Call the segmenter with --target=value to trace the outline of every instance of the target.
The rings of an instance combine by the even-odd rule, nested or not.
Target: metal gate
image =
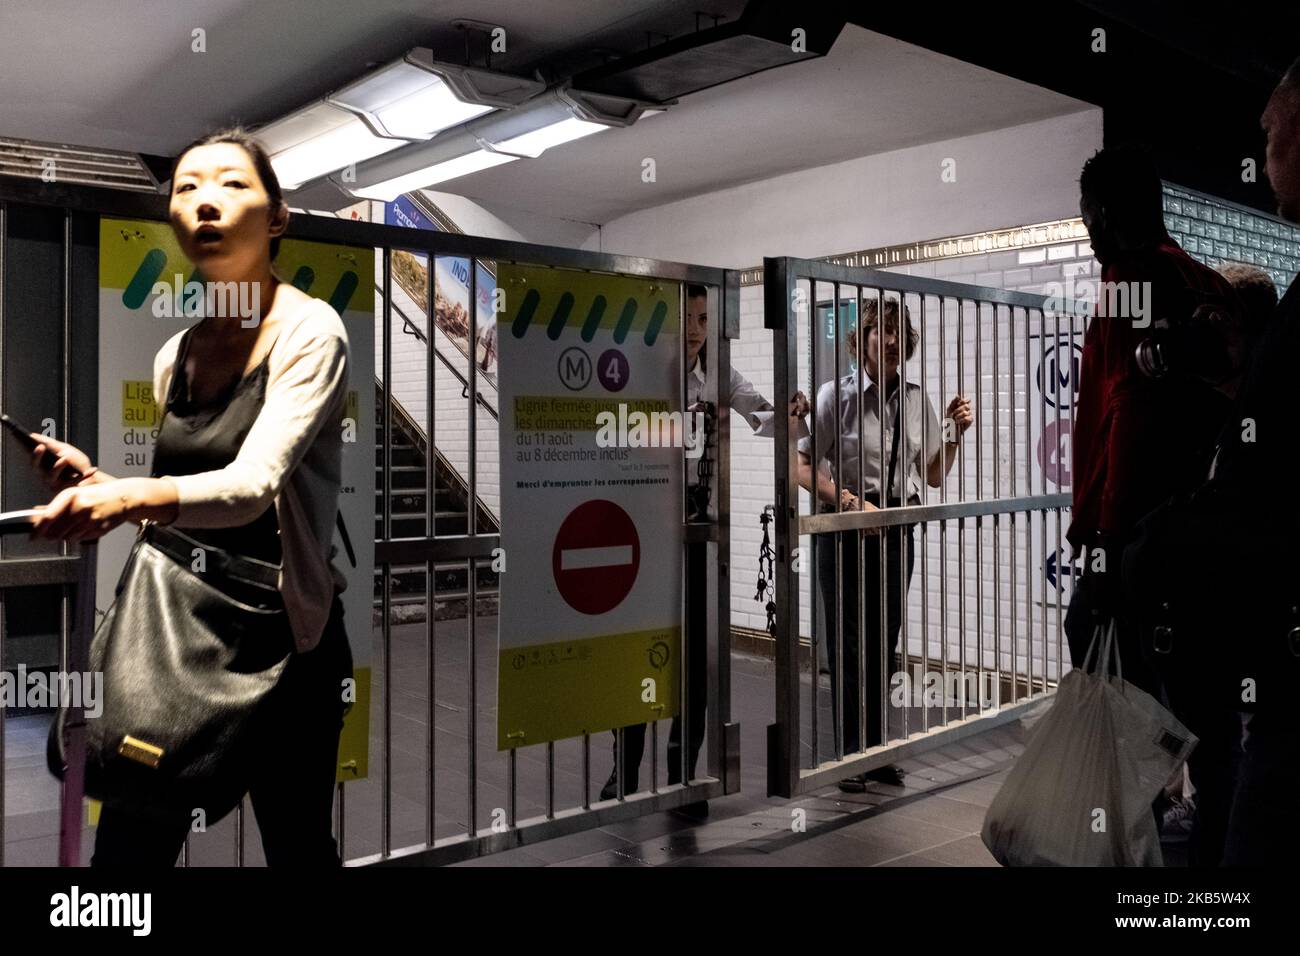
[[[895,323],[897,349],[909,328],[916,330],[915,353],[899,357],[902,375],[920,390],[899,389],[897,415],[909,422],[907,401],[926,402],[936,388],[943,404],[953,392],[975,396],[975,423],[961,440],[956,473],[940,479],[935,502],[926,479],[920,482],[919,503],[882,504],[881,510],[822,511],[804,502],[799,482],[800,449],[791,444],[789,423],[779,418],[775,452],[777,617],[775,723],[768,727],[769,794],[790,797],[1015,719],[1053,690],[1063,671],[1063,576],[1073,572],[1064,559],[1062,510],[1070,506],[1065,455],[1073,416],[1072,394],[1084,324],[1075,302],[794,258],[767,258],[765,262],[765,318],[774,335],[774,376],[777,408],[801,387],[835,414],[811,417],[812,481],[826,456],[837,502],[844,485],[843,437],[863,439],[864,398],[843,402],[858,387],[849,367],[865,371],[869,334],[846,338],[861,315],[870,314],[879,328]],[[810,578],[808,674],[802,668],[800,583]],[[947,437],[957,429],[920,408],[921,449],[931,450],[935,426]],[[889,576],[899,583],[895,611],[901,657],[890,661]],[[886,414],[877,418],[875,474],[885,475]],[[846,708],[840,688],[857,678],[858,709]],[[855,588],[856,621],[845,625],[844,589]],[[857,667],[842,667],[846,639],[857,645]],[[886,336],[876,336],[876,367],[887,367]],[[857,441],[855,475],[865,474],[864,441]],[[879,580],[863,580],[873,554]],[[826,656],[831,680],[823,687],[821,656]],[[845,749],[854,729],[865,747]],[[877,647],[867,647],[878,613]],[[939,467],[952,455],[940,441]],[[897,565],[886,541],[896,535]],[[913,453],[900,428],[903,457]],[[868,654],[878,675],[868,681]],[[974,706],[966,693],[975,678]]]
[[[298,214],[286,233],[289,238],[374,247],[381,266],[377,280],[377,394],[382,396],[377,467],[378,525],[375,554],[378,625],[372,635],[379,681],[371,707],[371,757],[380,763],[367,779],[337,785],[335,834],[347,864],[442,864],[547,839],[739,791],[739,727],[730,721],[729,534],[726,502],[730,495],[728,397],[731,340],[739,335],[739,275],[719,269]],[[620,777],[616,799],[593,799],[611,759],[593,756],[593,744],[606,754],[606,734],[546,744],[544,754],[496,753],[480,690],[493,679],[478,658],[494,642],[478,619],[478,570],[490,563],[501,536],[479,527],[479,476],[484,432],[477,409],[485,402],[473,351],[455,390],[465,398],[466,488],[468,503],[464,533],[439,532],[433,455],[426,455],[424,495],[424,532],[398,537],[393,535],[393,441],[395,420],[413,420],[387,396],[393,373],[395,335],[411,326],[410,316],[394,315],[393,254],[401,249],[427,256],[430,265],[423,307],[426,335],[412,335],[397,357],[423,362],[427,391],[424,421],[415,422],[433,448],[438,386],[448,372],[459,375],[438,348],[432,321],[437,307],[433,264],[435,257],[455,257],[469,262],[468,343],[477,343],[476,287],[479,262],[514,263],[696,283],[708,288],[711,317],[706,393],[717,407],[716,469],[709,520],[688,522],[682,505],[684,547],[699,543],[706,547],[710,598],[707,635],[688,634],[682,617],[684,641],[708,639],[705,773],[689,778],[688,747],[681,747],[684,785],[666,785],[662,779],[659,724],[650,725],[650,777],[634,794]],[[8,211],[36,212],[51,226],[46,240],[61,257],[64,293],[22,310],[24,325],[63,326],[63,336],[49,338],[64,371],[59,434],[96,458],[97,227],[100,215],[167,221],[167,197],[57,184],[0,180],[0,342],[11,342],[16,300],[6,283],[23,264],[5,227]],[[71,590],[83,559],[61,544],[54,556],[14,557],[0,562],[0,589],[41,583],[64,584],[59,666],[69,669]],[[401,643],[420,652],[396,671],[392,591],[394,567],[424,567],[428,612],[418,641],[406,626]],[[464,568],[464,621],[436,619],[436,573]],[[245,819],[242,805],[229,820],[192,840],[182,858],[189,865],[197,842],[229,841],[230,862],[244,864]],[[438,700],[438,674],[450,656],[463,666],[464,703]],[[683,648],[679,709],[686,723],[687,654]],[[0,711],[0,801],[4,782],[4,715]],[[442,731],[439,718],[454,710],[462,726]],[[35,504],[6,498],[0,510]],[[5,843],[4,816],[0,812],[0,864]],[[14,467],[5,466],[6,490]],[[0,654],[6,636],[0,619]]]

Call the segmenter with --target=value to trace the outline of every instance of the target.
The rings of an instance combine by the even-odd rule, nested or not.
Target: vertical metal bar
[[[513,829],[517,824],[517,748],[511,748],[508,753],[508,792],[507,825]]]
[[[986,497],[983,481],[983,396],[983,329],[982,324],[983,302],[977,299],[973,301],[975,316],[975,405],[979,410],[979,415],[975,423],[976,465],[976,501]],[[984,543],[984,527],[983,516],[976,516],[975,521],[976,572],[975,576],[976,602],[976,629],[977,647],[975,669],[978,708],[978,689],[981,685],[985,666],[984,651]],[[963,673],[963,686],[969,688],[969,676]],[[963,691],[963,697],[969,696]]]
[[[658,732],[659,720],[654,720],[650,722],[650,749],[651,771],[650,788],[651,792],[657,792],[658,778]]]
[[[383,663],[383,760],[381,806],[381,856],[386,859],[391,853],[392,809],[392,694],[391,629],[391,564],[386,558],[382,565],[381,640]],[[382,419],[383,439],[382,498],[381,524],[384,541],[392,539],[391,515],[392,373],[392,349],[391,332],[392,310],[391,285],[391,248],[384,245],[382,256],[382,292],[383,296],[382,353],[384,404]]]
[[[966,629],[967,625],[965,596],[966,586],[965,518],[958,518],[958,575],[959,579],[958,600],[959,672],[962,686],[966,687],[967,675],[966,650]],[[964,364],[964,337],[965,299],[957,298],[957,358],[958,394],[965,392]],[[959,501],[965,501],[964,461],[959,466]],[[963,691],[961,703],[961,716],[963,720],[967,715],[965,695]]]
[[[626,794],[626,783],[623,766],[626,749],[625,728],[620,727],[615,730],[616,744],[615,748],[616,756],[615,766],[616,786],[616,799],[622,801]]]
[[[994,676],[995,700],[1000,702],[1002,681],[1001,635],[1001,585],[1002,569],[1000,545],[1000,515],[994,513],[992,517],[994,637]],[[993,304],[992,339],[992,388],[993,409],[992,432],[994,498],[1002,497],[1000,473],[999,434],[999,418],[1001,382],[1000,375],[998,326],[1001,312],[997,304]],[[986,701],[982,700],[983,681],[982,676],[977,686],[981,695],[980,705],[982,711]]]
[[[467,730],[468,742],[468,794],[467,821],[471,837],[477,833],[477,582],[477,560],[471,556],[467,559],[468,581],[468,716]],[[478,498],[477,493],[477,423],[479,394],[477,388],[477,257],[470,256],[469,261],[469,304],[468,377],[469,407],[468,426],[469,430],[467,532],[471,546],[477,533],[476,524]],[[512,776],[510,799],[514,801],[514,780]]]
[[[679,575],[682,599],[677,609],[680,639],[678,660],[677,707],[679,730],[678,773],[681,784],[688,785],[686,753],[689,749],[690,732],[689,695],[688,688],[691,677],[691,647],[694,636],[690,633],[688,608],[692,599],[689,574],[690,547],[683,537],[678,546]],[[677,380],[678,404],[684,411],[690,403],[691,395],[687,385],[686,334],[679,337],[679,354],[682,373]],[[717,300],[706,294],[706,352],[716,343],[713,334],[718,317],[708,306]],[[704,392],[700,397],[701,402],[717,398],[709,390],[709,381],[716,373],[716,348],[711,352],[715,357],[713,373],[705,370]],[[683,284],[678,291],[678,315],[685,319],[687,300],[686,289]],[[683,487],[690,487],[691,460],[683,455],[682,466],[685,476]],[[674,511],[681,515],[680,524],[684,526],[689,517],[684,500],[674,506]],[[653,748],[657,751],[657,721],[652,723]],[[710,500],[705,506],[706,516],[712,509]]]
[[[832,532],[829,539],[833,542],[834,608],[827,611],[829,625],[833,613],[834,627],[835,665],[838,683],[838,693],[832,696],[832,714],[834,723],[835,759],[842,759],[846,749],[846,742],[843,738],[845,706],[844,702],[846,682],[844,661],[843,616],[843,574],[840,532]],[[840,340],[841,330],[838,313],[838,299],[832,298],[830,310],[830,327],[832,331],[832,381],[836,426],[833,438],[835,456],[833,474],[836,492],[835,513],[840,512],[839,501],[844,487],[842,461],[842,436],[840,430],[839,410],[842,402]],[[815,314],[815,304],[819,301],[818,284],[815,279],[809,279],[809,286]],[[813,510],[819,510],[816,479],[818,463],[814,461],[813,484]],[[818,350],[814,336],[813,362],[815,369]],[[816,320],[810,320],[810,326],[816,327]],[[838,296],[838,284],[833,293]]]
[[[949,568],[947,562],[947,521],[941,519],[939,523],[940,575],[941,582],[940,595],[941,672],[942,676],[941,711],[941,723],[946,725],[948,721],[948,687],[947,668],[949,655],[948,650],[948,596]],[[938,368],[940,381],[939,391],[941,403],[946,400],[947,392],[946,309],[947,297],[939,295],[939,347],[940,359]],[[943,473],[939,489],[941,502],[947,502],[947,442],[941,435],[940,453]]]
[[[913,460],[909,454],[909,433],[907,411],[907,353],[910,340],[909,331],[911,327],[906,305],[906,296],[901,290],[898,294],[899,312],[896,339],[899,358],[898,405],[896,426],[899,430],[899,459],[892,464],[898,471],[898,494],[902,505],[906,506],[910,499],[910,480]],[[908,649],[908,581],[906,571],[908,552],[908,541],[903,526],[897,528],[899,544],[899,604],[898,611],[900,619],[899,659],[905,672]],[[910,695],[904,694],[902,711],[902,735],[905,739],[910,731]],[[892,676],[888,669],[882,673],[882,699],[887,700]],[[891,667],[895,666],[892,653],[893,642],[887,637],[887,657]]]
[[[798,323],[795,298],[795,281],[786,258],[765,258],[764,307],[765,325],[785,335],[776,337],[773,352],[776,407],[774,455],[776,512],[776,560],[777,593],[785,597],[779,602],[776,617],[776,672],[775,723],[769,728],[768,745],[769,791],[776,795],[793,796],[800,772],[799,761],[800,688],[798,667],[799,587],[793,552],[799,545],[798,482],[789,445],[789,417],[780,413],[781,405],[787,406],[797,386]],[[815,488],[817,447],[813,447],[813,475]],[[813,351],[813,369],[815,375],[817,350]],[[815,310],[815,294],[808,307]],[[815,318],[810,314],[810,326],[816,326]]]
[[[734,767],[724,741],[724,730],[731,722],[731,649],[730,616],[731,587],[728,572],[730,549],[730,503],[731,487],[730,464],[730,393],[719,395],[720,420],[717,429],[717,461],[716,484],[719,506],[715,512],[717,544],[706,549],[712,557],[716,587],[710,600],[709,629],[716,637],[716,686],[710,681],[710,692],[716,691],[716,699],[711,700],[708,711],[713,717],[710,724],[710,763],[717,757],[717,767],[725,773],[715,775],[724,781],[725,793],[739,792],[740,782],[736,775],[727,776]],[[717,376],[719,392],[723,393],[722,383],[730,381],[731,357],[731,339],[740,334],[740,288],[739,273],[729,270],[724,273],[721,294],[723,321],[719,324]],[[788,401],[784,409],[778,408],[777,417],[787,417]]]
[[[928,402],[928,329],[926,311],[926,295],[923,291],[919,297],[921,391],[920,398],[922,405],[922,425],[921,454],[924,464],[921,485],[921,503],[927,506],[930,485],[929,478],[929,468],[931,457],[929,453]],[[920,549],[920,561],[922,569],[921,626],[922,682],[926,680],[929,673],[929,660],[928,656],[929,640],[928,536],[929,522],[921,524]],[[922,694],[921,720],[923,733],[930,731],[929,709]]]
[[[877,288],[876,330],[877,334],[877,371],[875,387],[879,438],[879,499],[881,508],[887,508],[890,488],[892,484],[892,469],[886,465],[888,453],[886,447],[887,383],[884,379],[886,368],[884,344],[886,335],[885,294],[883,289]],[[878,648],[880,686],[870,688],[872,694],[877,695],[888,669],[889,643],[888,612],[888,564],[887,541],[892,528],[886,527],[878,530],[878,550],[879,554],[877,603],[880,625]],[[880,693],[874,704],[879,714],[881,743],[888,741],[888,716],[886,695]],[[860,697],[864,707],[868,706],[868,688],[865,676],[865,635],[859,632],[859,659],[863,667]],[[862,741],[864,749],[869,745],[864,734]],[[865,578],[865,562],[860,563]]]
[[[425,562],[426,595],[425,638],[426,664],[426,756],[425,790],[426,796],[425,840],[427,847],[436,843],[436,724],[437,716],[436,695],[436,633],[435,612],[437,581],[432,544]],[[433,541],[438,537],[436,522],[437,493],[435,460],[436,440],[436,371],[437,359],[435,347],[436,279],[435,257],[431,253],[426,256],[426,401],[425,486],[426,536]],[[505,586],[504,579],[499,579],[498,589]]]
[[[191,836],[188,831],[182,846],[180,857],[180,863],[183,868],[191,868]]]
[[[583,734],[582,741],[582,807],[585,811],[590,808],[591,778],[590,734]],[[617,774],[618,772],[617,765],[619,761],[615,760]]]
[[[72,315],[72,300],[71,211],[64,208],[61,226],[61,238],[63,266],[62,313],[62,342],[59,423],[59,438],[66,442],[70,441],[71,370]],[[60,589],[60,652],[59,667],[62,674],[69,674],[69,645],[71,637],[71,625],[70,588],[65,586]],[[60,541],[59,546],[60,555],[68,555],[72,549],[67,541]]]
[[[244,867],[244,835],[245,821],[244,816],[245,802],[242,796],[236,808],[235,817],[234,847],[235,855],[235,867]]]
[[[821,763],[820,712],[820,661],[821,645],[825,643],[829,666],[831,662],[831,648],[824,632],[829,628],[827,607],[819,594],[822,570],[818,557],[817,536],[811,535],[810,638],[811,706],[810,710],[811,766],[816,767]],[[818,488],[820,461],[816,405],[821,390],[818,375],[818,323],[815,317],[815,302],[807,325],[811,392],[813,405],[809,428],[809,452],[811,481],[810,500],[811,514],[818,514],[821,503]],[[840,726],[836,721],[835,696],[832,691],[831,705],[833,730],[832,741],[840,735]],[[776,393],[774,397],[779,410],[782,381],[779,375],[774,382]],[[798,509],[798,487],[792,486],[793,508]],[[794,340],[798,342],[797,315],[792,309],[790,316],[796,326]],[[836,662],[838,676],[842,687],[843,675],[842,662]],[[783,522],[786,517],[778,508],[774,518],[777,523]],[[773,349],[785,347],[785,343],[774,336]],[[798,357],[796,352],[794,366],[797,379]],[[833,743],[831,756],[837,754]],[[795,462],[800,461],[797,456],[791,456]]]
[[[1016,528],[1016,512],[1012,510],[1009,514],[1008,550],[1010,558],[1010,615],[1009,619],[1011,654],[1011,705],[1019,701],[1019,668],[1018,617],[1019,613],[1017,581]],[[1009,309],[1008,350],[1009,397],[1009,496],[1014,499],[1016,495],[1016,413],[1017,409],[1015,352],[1016,310],[1014,306]]]
[[[555,747],[554,742],[547,742],[546,791],[546,817],[549,821],[555,818]]]
[[[1038,312],[1039,322],[1039,366],[1042,371],[1042,382],[1040,388],[1040,434],[1045,430],[1047,422],[1046,403],[1047,376],[1045,366],[1047,353],[1046,340],[1046,323],[1045,314],[1040,308]],[[1047,650],[1048,646],[1047,623],[1047,606],[1046,583],[1045,578],[1042,583],[1043,589],[1043,601],[1040,610],[1041,673],[1044,691],[1047,689]],[[1040,509],[1040,554],[1045,562],[1047,555],[1047,509]],[[1046,468],[1040,470],[1039,489],[1041,494],[1046,494]],[[1034,572],[1035,576],[1043,573],[1044,569],[1035,567]]]
[[[1051,509],[1055,512],[1056,522],[1056,536],[1057,572],[1055,576],[1056,604],[1057,657],[1057,678],[1058,684],[1063,671],[1063,628],[1062,583],[1067,566],[1062,545],[1062,509],[1058,507]],[[1056,310],[1054,317],[1054,348],[1056,355],[1060,355],[1060,310]],[[1058,463],[1056,483],[1059,492],[1062,487],[1061,479],[1064,466],[1063,460],[1058,456]],[[1056,414],[1059,422],[1060,416],[1059,398],[1056,407]],[[1072,355],[1067,353],[1066,362],[1072,364]],[[1059,382],[1059,371],[1055,380]]]
[[[0,202],[0,397],[4,396],[4,376],[3,372],[4,346],[7,331],[5,303],[7,252],[7,204]],[[6,813],[5,797],[6,781],[6,716],[4,706],[0,705],[0,869],[5,865]],[[0,673],[4,673],[4,654],[7,626],[7,593],[0,587]],[[4,466],[6,459],[4,445],[0,442],[0,477],[5,473]],[[7,504],[4,500],[4,482],[0,479],[0,510],[4,510]]]
[[[1034,570],[1032,564],[1032,511],[1025,511],[1025,541],[1026,593],[1025,610],[1026,686],[1028,695],[1033,696],[1033,617],[1033,596]],[[1025,386],[1024,473],[1026,495],[1033,495],[1032,471],[1032,407],[1029,400],[1032,378],[1030,314],[1029,308],[1024,309],[1024,378]]]
[[[865,598],[867,587],[866,554],[867,536],[860,531],[852,535],[857,571],[855,578],[857,618],[856,622],[858,673],[855,677],[859,691],[860,708],[857,717],[859,728],[859,742],[865,745],[867,736],[866,703],[866,677],[865,640],[867,613]],[[856,410],[857,460],[857,492],[861,509],[865,510],[866,492],[865,478],[864,403],[866,395],[864,353],[867,335],[863,320],[865,299],[863,289],[858,286],[854,303],[858,313],[855,340],[856,361],[857,365],[854,380],[854,402]],[[837,408],[836,421],[839,428],[840,415]]]

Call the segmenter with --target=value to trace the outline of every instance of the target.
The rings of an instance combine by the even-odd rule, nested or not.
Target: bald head
[[[1275,194],[1279,214],[1291,222],[1300,223],[1300,59],[1296,59],[1288,69],[1272,95],[1261,117],[1261,124],[1267,139],[1265,173]]]

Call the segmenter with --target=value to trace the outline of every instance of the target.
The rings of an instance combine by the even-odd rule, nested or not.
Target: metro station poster
[[[499,641],[498,749],[505,750],[675,716],[679,702],[682,586],[682,447],[638,447],[597,428],[601,412],[627,423],[639,414],[681,412],[680,283],[503,263],[496,278],[503,302],[498,312],[502,558]]]
[[[367,776],[374,566],[374,308],[373,249],[284,239],[275,262],[276,272],[300,290],[329,302],[342,317],[350,342],[350,370],[345,419],[356,426],[343,445],[342,482],[339,505],[357,561],[353,568],[338,530],[334,530],[335,564],[349,580],[342,596],[356,679],[356,700],[349,708],[341,738],[337,779],[343,782]],[[99,413],[97,465],[117,477],[148,476],[162,411],[160,399],[153,395],[153,360],[159,348],[174,334],[196,323],[201,316],[178,314],[172,302],[156,306],[158,282],[172,291],[194,279],[195,268],[182,252],[169,225],[151,221],[101,218],[100,227],[99,298]],[[96,589],[97,620],[106,612],[135,535],[135,525],[125,524],[99,540]]]

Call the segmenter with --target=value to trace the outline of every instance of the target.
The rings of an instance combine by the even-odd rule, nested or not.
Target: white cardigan
[[[164,476],[176,485],[180,502],[175,527],[212,528],[239,526],[253,521],[274,503],[279,524],[283,560],[278,584],[299,652],[315,648],[329,619],[334,593],[346,589],[346,579],[331,562],[337,549],[332,544],[341,483],[342,423],[348,384],[349,344],[343,321],[328,303],[313,298],[287,317],[270,352],[265,402],[234,460],[224,468],[190,475]],[[169,338],[154,358],[153,384],[159,403],[166,397],[183,331]]]

